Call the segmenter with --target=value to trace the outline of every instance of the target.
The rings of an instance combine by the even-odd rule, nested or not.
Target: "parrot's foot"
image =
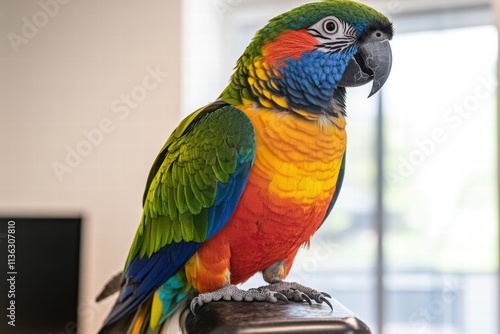
[[[287,297],[287,299],[299,302],[307,301],[310,305],[312,304],[311,300],[313,300],[320,304],[324,302],[333,310],[333,308],[330,302],[327,298],[331,298],[330,294],[323,292],[319,292],[313,289],[294,282],[282,282],[275,283],[265,286],[258,288],[258,290],[265,291],[271,291],[279,293]]]
[[[281,292],[264,289],[250,289],[247,291],[239,289],[233,285],[227,285],[213,292],[200,294],[191,301],[190,308],[192,313],[195,315],[196,307],[215,301],[223,300],[228,301],[232,300],[237,301],[265,301],[275,303],[279,300],[288,301],[288,300]]]

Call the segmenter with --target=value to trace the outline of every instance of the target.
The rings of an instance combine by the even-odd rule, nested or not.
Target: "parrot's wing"
[[[340,193],[344,177],[345,169],[346,157],[346,153],[344,153],[338,175],[337,179],[336,186],[332,199],[329,205],[322,224],[319,226],[321,226],[329,215],[335,204]]]
[[[221,102],[216,102],[195,112],[183,120],[167,141],[153,165],[148,180],[144,196],[143,215],[126,263],[119,297],[105,324],[110,324],[134,310],[152,295],[156,289],[179,270],[203,243],[224,227],[234,211],[246,184],[255,153],[255,135],[253,127],[247,116],[238,109]]]

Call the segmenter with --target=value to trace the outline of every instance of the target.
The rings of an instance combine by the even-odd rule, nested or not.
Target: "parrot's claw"
[[[228,301],[232,300],[235,301],[265,301],[275,303],[279,300],[289,302],[286,296],[280,292],[276,291],[272,291],[265,289],[249,289],[248,291],[242,290],[233,285],[227,285],[220,289],[212,292],[200,294],[192,299],[190,305],[190,309],[193,314],[196,314],[196,310],[197,306],[201,307],[205,304],[215,301],[223,300]]]
[[[320,292],[320,294],[322,294],[324,296],[328,298],[332,298],[331,295],[325,292]]]
[[[329,300],[324,297],[321,297],[320,300],[319,304],[320,303],[325,302],[331,309],[333,312],[333,307]]]
[[[288,303],[289,300],[288,299],[284,294],[277,292],[271,292],[271,293],[277,300],[281,300],[287,303]],[[270,291],[266,292],[269,293],[269,292]]]
[[[301,302],[305,301],[311,305],[313,300],[320,304],[324,302],[326,304],[333,310],[333,306],[327,298],[331,298],[330,294],[315,290],[294,282],[279,282],[258,288],[261,290],[266,290],[278,292],[284,295],[290,300]]]

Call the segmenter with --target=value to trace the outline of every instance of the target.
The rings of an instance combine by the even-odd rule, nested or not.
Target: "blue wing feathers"
[[[149,298],[159,286],[160,286],[170,277],[175,274],[201,245],[200,243],[190,242],[183,242],[176,244],[171,244],[167,245],[157,252],[152,255],[151,258],[143,257],[141,260],[137,257],[132,260],[124,275],[124,277],[128,285],[121,291],[120,296],[107,319],[104,325],[105,326],[114,322],[120,318],[136,309],[141,303]],[[143,280],[136,280],[136,276],[137,272],[142,271],[149,261],[155,262],[147,274],[143,276]]]

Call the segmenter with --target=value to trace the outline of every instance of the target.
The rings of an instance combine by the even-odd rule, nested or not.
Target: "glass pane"
[[[497,326],[497,233],[496,158],[496,91],[497,33],[492,26],[403,34],[396,37],[393,43],[394,59],[393,71],[384,91],[385,138],[386,142],[385,179],[386,183],[385,202],[386,229],[384,251],[386,270],[386,316],[385,333],[497,333]]]

